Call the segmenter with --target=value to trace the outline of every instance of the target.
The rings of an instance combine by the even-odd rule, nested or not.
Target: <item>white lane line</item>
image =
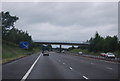
[[[112,70],[112,68],[108,67],[106,67],[107,69]]]
[[[63,64],[65,64],[64,62]]]
[[[111,63],[116,63],[114,62],[106,61],[104,62]]]
[[[98,60],[101,61],[105,61],[103,60]]]
[[[60,59],[59,62],[61,62]]]
[[[70,67],[69,66],[70,70],[74,69],[71,67]]]
[[[34,67],[37,62],[41,56],[42,55],[41,53],[35,61],[27,72],[24,76],[21,81],[25,81],[25,78],[26,80],[28,76]]]
[[[104,62],[108,62],[110,61],[106,61]]]
[[[95,63],[90,63],[93,64]]]
[[[86,76],[83,76],[83,78],[88,79]]]

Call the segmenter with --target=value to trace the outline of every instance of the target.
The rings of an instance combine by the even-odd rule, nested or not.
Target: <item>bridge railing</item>
[[[34,42],[40,42],[38,43],[43,42],[44,42],[48,43],[46,42],[51,43],[68,43],[81,44],[90,44],[87,42],[83,42],[77,41],[73,41],[67,40],[69,41],[65,40],[53,40],[55,41],[51,40],[34,40]]]

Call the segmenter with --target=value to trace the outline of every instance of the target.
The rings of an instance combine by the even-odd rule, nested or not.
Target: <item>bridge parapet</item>
[[[57,41],[45,40],[35,40],[34,42],[38,44],[49,44],[62,45],[88,45],[90,44],[86,42],[74,41]]]

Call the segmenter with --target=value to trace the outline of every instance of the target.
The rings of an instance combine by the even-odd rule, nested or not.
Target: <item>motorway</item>
[[[18,79],[22,81],[22,79],[26,80],[33,79],[72,79],[87,80],[100,79],[110,79],[114,81],[116,80],[114,79],[118,79],[118,63],[106,61],[104,60],[100,60],[89,58],[78,56],[71,55],[67,54],[58,53],[54,52],[50,52],[50,56],[44,56],[40,53],[34,54],[20,59],[3,65],[2,68],[2,78],[5,79]]]

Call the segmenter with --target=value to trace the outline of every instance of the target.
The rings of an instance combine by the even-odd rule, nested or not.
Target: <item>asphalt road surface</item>
[[[44,56],[40,53],[34,54],[23,58],[9,63],[3,65],[2,68],[2,78],[5,79],[18,79],[22,81],[30,79],[82,79],[86,80],[99,79],[112,79],[114,81],[116,79],[118,79],[118,63],[106,61],[104,60],[100,60],[89,58],[79,56],[75,56],[66,54],[62,54],[54,52],[50,52],[50,56]]]

